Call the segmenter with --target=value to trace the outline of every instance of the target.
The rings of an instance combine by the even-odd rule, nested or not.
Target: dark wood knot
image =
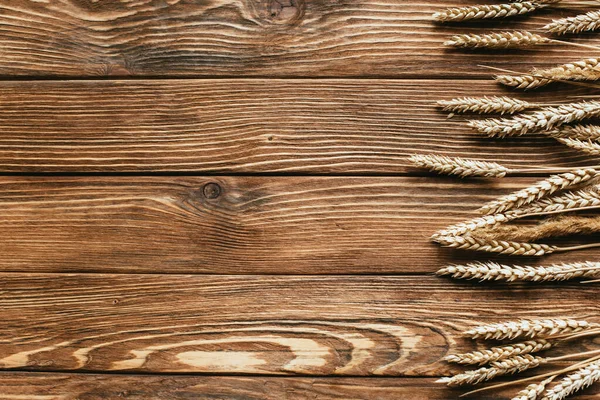
[[[217,183],[211,182],[204,185],[203,190],[203,194],[205,198],[210,199],[215,199],[219,197],[221,193],[221,188]]]

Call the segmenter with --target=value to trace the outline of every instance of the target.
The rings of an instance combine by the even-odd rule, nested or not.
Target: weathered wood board
[[[0,66],[0,76],[54,76],[58,77],[137,76],[236,77],[240,76],[321,77],[448,77],[459,78],[489,75],[489,71],[478,66],[482,64],[517,70],[528,69],[531,65],[548,66],[588,57],[593,50],[563,45],[548,45],[532,50],[517,52],[463,52],[444,49],[441,44],[449,36],[482,27],[476,24],[433,24],[431,16],[434,11],[447,7],[480,4],[482,0],[405,1],[389,0],[300,0],[284,1],[230,0],[178,1],[125,0],[117,2],[4,0],[0,6],[0,24],[4,38]],[[484,26],[488,29],[538,29],[558,16],[575,15],[582,10],[563,6],[510,20],[488,21]],[[573,41],[598,45],[600,40],[587,36]]]
[[[111,371],[129,372],[306,375],[395,376],[437,376],[461,370],[440,360],[448,353],[473,349],[473,342],[461,338],[461,332],[476,323],[487,323],[507,315],[517,318],[568,316],[598,321],[597,291],[593,286],[576,284],[528,286],[482,285],[455,283],[434,277],[312,276],[242,276],[66,274],[6,274],[0,275],[0,315],[4,321],[0,337],[0,366],[5,369]],[[585,351],[592,342],[580,341],[578,346]]]
[[[479,95],[506,94],[493,82],[437,80],[366,80],[362,79],[288,80],[212,80],[59,81],[0,82],[0,172],[21,173],[115,173],[194,172],[198,173],[393,174],[415,172],[406,158],[412,154],[431,152],[500,162],[515,168],[532,165],[555,167],[569,167],[593,164],[593,160],[541,135],[499,140],[483,138],[466,125],[464,116],[451,119],[435,105],[436,100],[472,95],[476,86]],[[552,92],[524,94],[520,97],[536,102],[556,101]],[[581,88],[566,87],[565,97],[584,93]]]
[[[425,177],[240,177],[0,177],[0,231],[4,234],[0,246],[0,270],[18,272],[99,272],[261,274],[335,274],[432,273],[447,263],[495,258],[489,254],[468,252],[441,248],[427,240],[434,232],[449,225],[478,216],[476,210],[487,201],[534,182],[536,178],[493,180],[465,180]],[[589,249],[537,258],[502,257],[503,262],[542,263],[589,259],[594,260],[598,250]]]
[[[326,378],[322,377],[300,378],[197,376],[99,375],[94,374],[34,373],[10,373],[0,373],[0,385],[3,389],[6,398],[17,399],[27,396],[36,397],[46,400],[80,400],[126,398],[132,400],[171,400],[175,398],[207,400],[221,399],[268,400],[332,400],[336,399],[355,400],[396,400],[400,399],[423,400],[446,400],[455,399],[460,395],[460,391],[441,388],[430,378]],[[499,393],[490,393],[478,399],[497,400],[503,399],[514,393],[514,389]],[[599,400],[600,394],[593,394],[598,388],[592,387],[581,394],[577,400]]]

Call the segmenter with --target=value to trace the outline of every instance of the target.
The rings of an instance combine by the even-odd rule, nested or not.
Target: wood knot
[[[204,185],[203,190],[203,194],[205,198],[210,199],[215,199],[219,197],[221,193],[221,188],[217,183],[211,182]]]
[[[289,24],[299,20],[304,14],[305,8],[305,4],[304,0],[268,0],[266,10],[267,14],[267,19],[273,23],[282,23]]]

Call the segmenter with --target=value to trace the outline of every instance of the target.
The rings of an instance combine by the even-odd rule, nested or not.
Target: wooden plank
[[[432,233],[448,225],[476,216],[476,209],[490,199],[531,183],[534,179],[508,179],[500,181],[461,181],[441,178],[299,177],[124,178],[94,177],[46,178],[6,177],[0,179],[0,271],[53,272],[67,271],[161,273],[268,273],[283,274],[432,273],[443,264],[492,258],[486,254],[443,249],[427,240]],[[598,252],[591,249],[571,253],[555,254],[541,259],[506,257],[500,260],[519,263],[556,262],[577,258],[594,260]]]
[[[4,322],[0,335],[0,369],[69,370],[168,373],[388,376],[439,376],[461,370],[440,360],[448,353],[473,349],[473,342],[462,338],[460,332],[478,322],[491,322],[508,318],[547,318],[568,316],[598,321],[597,288],[579,284],[525,286],[481,285],[449,282],[436,277],[310,276],[234,276],[66,274],[0,274],[0,316]],[[594,341],[580,340],[568,348],[576,351],[594,348]],[[553,354],[562,354],[563,345]]]
[[[400,399],[423,400],[447,400],[459,398],[460,391],[446,388],[434,383],[433,379],[399,378],[390,379],[378,378],[326,378],[262,377],[186,376],[103,375],[95,374],[33,373],[5,372],[0,374],[0,383],[3,399],[21,400],[26,395],[32,399],[55,400],[103,399],[124,398],[132,400],[216,399],[225,400],[280,400],[284,399],[297,400],[339,400],[396,400]],[[597,387],[593,387],[577,395],[577,400],[600,400],[600,394]],[[507,399],[515,392],[515,388],[499,392],[495,392],[485,395],[486,400]]]
[[[473,24],[439,25],[431,21],[431,13],[445,7],[480,4],[482,0],[423,0],[416,2],[389,0],[302,0],[267,2],[227,0],[197,1],[133,1],[87,3],[71,0],[61,2],[4,0],[0,6],[0,22],[3,47],[0,59],[0,76],[187,76],[372,76],[385,77],[445,76],[459,77],[488,75],[487,71],[476,66],[482,64],[513,69],[523,69],[532,65],[547,66],[588,57],[590,50],[567,46],[543,46],[538,50],[515,52],[451,52],[443,48],[442,43],[449,35],[477,30]],[[543,10],[527,17],[501,21],[486,21],[484,29],[538,29],[554,18],[580,13],[585,10],[562,8],[558,10]],[[600,42],[592,37],[578,41],[595,44]]]
[[[513,167],[532,166],[569,166],[594,164],[589,158],[538,134],[508,140],[493,140],[479,137],[459,118],[450,119],[434,105],[436,100],[469,95],[502,94],[493,82],[468,81],[319,80],[170,80],[160,81],[1,82],[0,90],[0,172],[36,173],[65,172],[168,172],[178,171],[222,173],[356,173],[395,174],[413,171],[406,157],[416,152],[432,152],[497,161]],[[524,97],[539,102],[556,101],[555,93],[539,94],[531,93]],[[582,91],[572,89],[561,93],[565,98]]]

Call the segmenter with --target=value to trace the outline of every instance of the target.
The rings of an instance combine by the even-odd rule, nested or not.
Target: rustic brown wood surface
[[[512,95],[489,79],[493,72],[482,65],[521,71],[596,56],[594,50],[555,43],[525,51],[455,51],[440,46],[452,34],[483,30],[538,29],[553,18],[588,11],[563,4],[517,19],[463,24],[434,24],[430,15],[439,8],[479,4],[483,0],[336,0],[62,0],[4,0],[0,2],[0,362],[0,400],[140,399],[299,400],[307,399],[450,400],[462,394],[434,382],[437,377],[461,370],[441,360],[448,353],[478,347],[459,333],[474,323],[526,317],[578,317],[600,322],[597,286],[575,283],[536,285],[479,284],[434,277],[439,266],[478,259],[527,264],[598,260],[594,249],[540,258],[492,257],[440,248],[427,240],[437,229],[473,216],[482,203],[537,180],[525,174],[501,180],[463,180],[434,177],[409,166],[408,155],[427,152],[497,161],[511,167],[542,166],[561,168],[598,163],[537,134],[503,141],[480,138],[466,127],[462,116],[448,119],[433,102],[459,96]],[[519,93],[517,97],[541,103],[572,100],[591,91],[580,86],[556,85],[539,92]],[[600,46],[598,35],[581,34],[565,40]],[[514,389],[475,397],[494,400],[510,399]],[[597,385],[576,398],[583,400],[600,399]],[[583,352],[598,344],[584,340],[573,345]]]
[[[433,24],[431,16],[434,10],[446,7],[479,4],[483,0],[423,0],[416,2],[389,0],[287,0],[271,1],[249,0],[164,1],[132,0],[99,2],[82,0],[47,1],[4,0],[0,6],[0,23],[3,39],[0,75],[9,76],[234,76],[299,77],[330,76],[429,77],[436,76],[460,78],[489,75],[488,71],[477,66],[483,64],[512,69],[529,68],[532,64],[548,66],[590,56],[590,50],[562,45],[544,46],[540,49],[520,52],[469,53],[444,50],[440,45],[448,35],[465,32],[465,26]],[[582,10],[563,5],[557,9],[541,11],[509,21],[490,21],[485,26],[501,29],[538,29],[558,15],[575,15]],[[597,45],[600,41],[595,37],[574,40]]]
[[[513,167],[522,167],[532,164],[556,167],[590,165],[591,159],[539,134],[504,140],[492,140],[480,136],[466,126],[464,117],[448,118],[435,104],[436,100],[471,95],[475,86],[479,94],[506,94],[492,82],[436,80],[274,80],[270,79],[242,80],[224,80],[0,82],[0,172],[160,172],[177,171],[223,173],[364,173],[393,174],[413,172],[406,157],[416,152],[430,152],[497,161]],[[540,102],[557,101],[552,91],[520,95],[525,99]],[[583,90],[571,86],[562,92],[566,97],[581,94]]]

